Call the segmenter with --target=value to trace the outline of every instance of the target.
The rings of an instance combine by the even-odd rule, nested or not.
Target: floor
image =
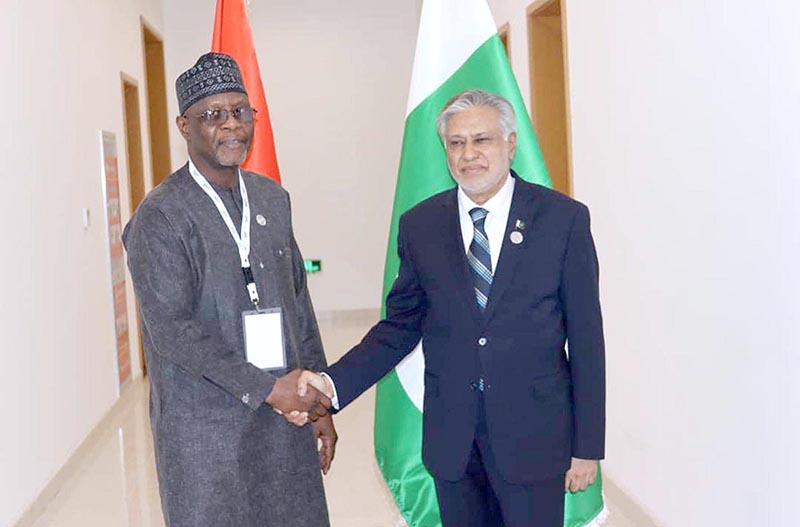
[[[99,428],[91,436],[29,515],[16,527],[164,527],[161,516],[147,411],[148,388],[146,381],[137,381],[128,387],[121,401]],[[372,455],[372,437],[374,394],[373,388],[335,418],[340,437],[335,462],[325,481],[332,527],[399,527],[407,525],[398,512],[382,479]],[[326,317],[319,321],[329,360],[334,360],[360,339],[372,321],[373,316],[362,315]],[[603,527],[645,527],[646,523],[637,516],[636,512],[613,487],[606,489],[607,505],[610,515]]]

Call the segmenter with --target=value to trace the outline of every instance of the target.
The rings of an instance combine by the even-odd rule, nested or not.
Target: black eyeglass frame
[[[240,123],[248,123],[255,122],[258,111],[256,108],[249,106],[243,106],[232,109],[210,109],[192,116],[200,119],[205,123],[214,126],[218,126],[227,122],[230,116],[233,116],[236,121]],[[181,116],[188,119],[189,115],[185,113]]]

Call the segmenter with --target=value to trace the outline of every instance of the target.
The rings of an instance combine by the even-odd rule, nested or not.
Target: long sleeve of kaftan
[[[256,410],[272,390],[276,377],[246,362],[241,350],[227,349],[219,333],[218,323],[197,316],[200,271],[190,257],[186,241],[181,238],[162,211],[155,205],[143,203],[126,233],[125,244],[128,254],[128,262],[140,306],[143,325],[143,334],[153,352],[195,376],[204,378]]]

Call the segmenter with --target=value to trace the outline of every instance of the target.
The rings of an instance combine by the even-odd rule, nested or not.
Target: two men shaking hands
[[[250,149],[259,108],[252,108],[237,64],[230,56],[208,52],[175,80],[180,114],[175,120],[190,156],[186,164],[149,193],[125,228],[123,239],[140,308],[144,346],[150,380],[150,414],[163,513],[167,526],[236,527],[267,525],[328,526],[329,522],[320,469],[327,472],[333,459],[337,438],[330,412],[341,410],[387,374],[422,341],[424,372],[422,459],[434,481],[443,527],[563,527],[564,490],[579,491],[595,480],[598,460],[604,457],[605,415],[605,364],[597,262],[587,207],[569,197],[522,179],[511,167],[517,147],[515,110],[506,98],[478,89],[464,90],[445,103],[435,120],[449,171],[457,186],[423,200],[400,217],[397,240],[399,272],[385,300],[386,314],[358,344],[333,365],[327,364],[306,280],[303,259],[294,238],[288,192],[270,179],[241,169]],[[268,367],[249,359],[247,321],[281,329],[281,346],[259,346],[277,360]],[[445,168],[433,159],[429,171],[443,172]]]

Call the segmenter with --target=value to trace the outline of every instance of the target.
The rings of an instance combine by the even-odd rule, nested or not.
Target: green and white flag
[[[406,117],[405,129],[384,274],[384,299],[398,273],[397,234],[399,216],[421,201],[455,185],[449,174],[443,147],[435,129],[435,122],[439,111],[450,97],[465,89],[478,88],[503,95],[514,105],[518,123],[516,157],[512,166],[523,179],[549,186],[550,181],[534,131],[486,0],[424,0],[422,10]],[[403,516],[412,527],[441,527],[434,484],[421,459],[424,361],[420,343],[412,354],[380,381],[377,391],[374,441],[378,464]],[[583,493],[567,494],[565,527],[598,527],[606,515],[599,476],[597,482]]]

